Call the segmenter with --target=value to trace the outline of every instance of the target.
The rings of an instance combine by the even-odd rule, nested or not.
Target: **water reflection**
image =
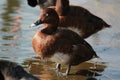
[[[20,4],[19,0],[7,0],[6,3],[5,5],[4,3],[4,8],[3,9],[5,10],[3,14],[2,12],[2,16],[3,22],[2,24],[5,26],[13,26],[11,25],[14,20],[13,18],[13,14],[15,14],[17,10],[20,6]]]
[[[14,40],[19,38],[19,34],[17,34],[17,33],[13,35],[12,33],[8,33],[8,32],[16,32],[20,30],[20,26],[19,28],[20,24],[20,20],[23,19],[19,16],[17,16],[18,14],[18,12],[17,12],[20,8],[20,4],[19,0],[7,0],[5,4],[4,5],[3,10],[4,8],[4,12],[2,14],[2,20],[3,20],[2,24],[3,24],[1,28],[0,29],[2,32],[5,32],[9,34],[7,34],[2,36],[2,39],[5,40]]]
[[[39,58],[34,58],[32,59],[27,60],[22,64],[25,66],[27,66],[31,64],[30,71],[30,73],[34,74],[41,78],[41,80],[86,80],[86,79],[90,80],[90,78],[93,78],[97,80],[95,77],[99,76],[103,76],[102,75],[101,73],[105,70],[106,66],[106,63],[103,62],[97,63],[96,69],[92,69],[90,68],[94,66],[94,62],[86,62],[81,64],[77,66],[73,66],[71,69],[70,75],[66,77],[67,76],[61,76],[59,75],[58,77],[58,73],[52,68],[55,68],[55,63],[50,62],[44,63],[41,62]],[[62,72],[65,72],[65,67],[63,64]]]
[[[0,15],[2,15],[2,18],[3,22],[2,20],[3,28],[2,26],[1,31],[6,32],[10,31],[13,32],[15,31],[14,28],[17,28],[12,26],[20,26],[20,24],[19,20],[22,19],[19,15],[18,17],[18,12],[20,8],[20,4],[19,0],[7,0],[3,7],[4,12]],[[11,29],[11,27],[12,27],[12,28]]]
[[[21,31],[20,33],[21,28],[20,25],[21,27],[21,22],[22,18],[23,17],[19,16],[20,8],[21,7],[20,0],[6,0],[3,6],[0,5],[3,11],[1,13],[1,20],[2,24],[1,22],[2,25],[0,27],[0,35],[1,33],[0,38],[0,54],[1,54],[0,58],[2,58],[6,55],[7,55],[6,57],[14,55],[15,55],[17,55],[13,53],[16,53],[20,50],[16,47],[19,45],[20,41],[19,41],[21,37]],[[14,57],[16,56],[12,56]]]

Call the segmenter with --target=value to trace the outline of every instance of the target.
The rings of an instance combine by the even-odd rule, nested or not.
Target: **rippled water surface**
[[[30,71],[32,74],[36,75],[42,79],[40,80],[86,80],[88,77],[95,76],[96,79],[105,80],[120,80],[120,62],[119,64],[120,58],[120,9],[120,0],[70,0],[71,5],[76,5],[83,6],[94,14],[102,18],[103,19],[112,26],[111,28],[103,30],[86,39],[93,47],[97,53],[101,58],[101,60],[93,60],[88,62],[83,63],[77,66],[72,67],[71,71],[71,75],[70,75],[66,77],[57,76],[57,74],[53,68],[55,67],[55,63],[49,62],[45,63],[41,62],[39,58],[35,53],[32,48],[31,43],[32,38],[35,33],[37,29],[35,28],[29,28],[30,24],[37,20],[37,16],[39,15],[40,11],[38,7],[34,8],[31,7],[27,5],[27,1],[25,0],[1,0],[0,5],[0,59],[3,59],[13,61],[21,64],[27,71],[27,67],[30,63],[31,64]],[[96,61],[98,61],[97,63],[97,67],[95,70],[91,69]],[[65,71],[65,66],[63,65],[62,73],[63,72]]]

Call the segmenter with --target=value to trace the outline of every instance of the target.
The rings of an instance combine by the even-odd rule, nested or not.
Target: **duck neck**
[[[56,5],[56,12],[57,12],[59,16],[66,16],[70,8],[69,4],[69,0],[57,0]]]
[[[48,25],[43,29],[41,31],[42,33],[50,35],[55,33],[57,30],[57,26],[49,25]]]

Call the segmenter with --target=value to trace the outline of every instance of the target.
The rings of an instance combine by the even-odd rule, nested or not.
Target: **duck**
[[[14,62],[6,60],[0,60],[0,80],[40,80],[38,78],[27,72],[23,69],[23,67]]]
[[[112,26],[108,24],[101,18],[96,16],[86,9],[82,7],[78,6],[69,5],[69,0],[57,0],[56,2],[56,6],[53,6],[49,7],[55,9],[58,14],[60,19],[59,26],[62,28],[66,28],[71,30],[75,32],[80,35],[83,39],[85,39],[98,32],[99,31],[100,31],[105,28],[109,28]]]
[[[47,8],[47,7],[51,6],[55,6],[56,2],[56,0],[27,0],[27,4],[32,7],[34,7],[38,5],[39,5],[41,9]]]
[[[56,68],[59,72],[61,64],[66,65],[67,68],[65,73],[62,74],[67,75],[70,73],[71,67],[71,66],[75,66],[81,63],[89,60],[93,58],[98,58],[97,54],[96,53],[90,44],[79,36],[78,34],[68,29],[59,28],[59,17],[57,13],[54,9],[50,8],[46,8],[45,10],[44,8],[39,17],[39,19],[36,24],[38,25],[43,24],[43,28],[42,28],[36,32],[34,36],[33,35],[32,44],[33,50],[36,52],[41,59],[42,60],[49,60],[53,62],[57,63]],[[36,27],[36,25],[32,24],[31,23],[31,27]]]

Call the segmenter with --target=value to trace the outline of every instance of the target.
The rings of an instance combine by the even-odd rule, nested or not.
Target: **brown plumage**
[[[56,5],[55,7],[58,14],[60,14],[60,23],[59,25],[63,27],[68,28],[78,33],[82,38],[86,38],[95,33],[103,29],[104,28],[110,27],[110,25],[109,25],[102,19],[96,16],[90,12],[86,9],[84,8],[79,6],[75,6],[69,5],[69,0],[57,0]],[[78,31],[75,30],[77,29]]]
[[[56,1],[56,5],[55,9],[59,16],[66,16],[69,12],[70,9],[69,4],[69,0],[58,0]]]
[[[63,28],[66,28],[71,30],[79,34],[82,38],[86,38],[99,31],[103,29],[104,28],[108,28],[111,26],[108,24],[102,19],[96,16],[90,12],[86,9],[82,7],[78,6],[69,5],[69,0],[57,0],[56,2],[56,6],[53,7],[53,4],[51,8],[54,8],[57,12],[59,14],[60,20],[59,26]]]
[[[33,48],[38,55],[43,59],[49,59],[55,62],[60,64],[64,64],[68,65],[68,67],[66,71],[66,74],[69,74],[70,69],[71,65],[77,65],[81,63],[89,60],[93,58],[93,57],[97,57],[96,53],[95,52],[91,46],[77,34],[74,32],[70,30],[58,28],[59,18],[55,10],[50,8],[48,8],[42,11],[44,12],[41,12],[40,19],[40,20],[37,21],[37,25],[42,24],[44,25],[44,28],[36,33],[34,37],[33,38],[32,42]]]
[[[66,16],[60,16],[60,24],[58,25],[63,26],[65,26],[62,28],[72,28],[70,29],[76,32],[75,30],[77,29],[79,31],[77,32],[82,38],[86,38],[99,31],[103,29],[104,28],[110,27],[110,25],[109,25],[100,18],[92,14],[88,11],[85,11],[84,9],[77,6],[72,7],[72,5],[69,12],[70,13]],[[74,9],[75,8],[77,9]],[[79,14],[80,13],[82,14]]]

